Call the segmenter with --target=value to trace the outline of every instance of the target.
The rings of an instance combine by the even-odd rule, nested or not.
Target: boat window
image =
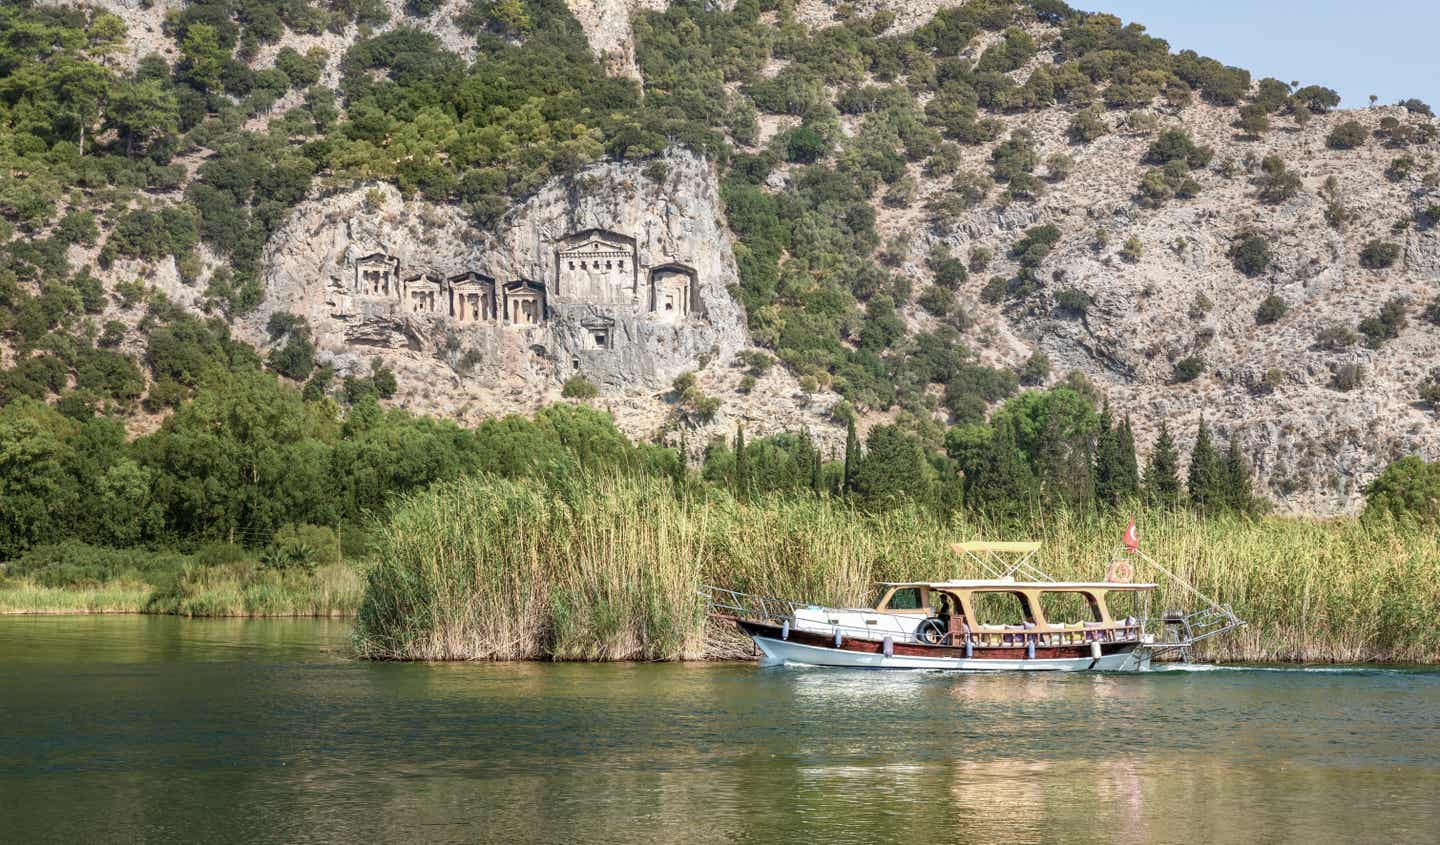
[[[917,610],[922,608],[921,597],[921,592],[919,588],[904,588],[895,590],[889,601],[888,610]]]
[[[1141,616],[1138,597],[1139,593],[1129,590],[1109,592],[1106,597],[1106,603],[1112,619],[1121,620],[1132,616],[1137,618]]]
[[[1040,603],[1043,616],[1047,623],[1054,626],[1080,624],[1087,621],[1096,622],[1104,620],[1098,602],[1091,593],[1071,591],[1043,591],[1040,595]]]
[[[971,604],[976,617],[977,624],[994,626],[1003,625],[1018,625],[1035,620],[1024,593],[1005,591],[975,591],[971,597]]]

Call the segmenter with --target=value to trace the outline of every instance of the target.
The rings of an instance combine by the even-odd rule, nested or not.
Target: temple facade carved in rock
[[[650,266],[642,265],[634,237],[594,227],[572,233],[555,242],[553,276],[543,281],[522,277],[499,280],[474,268],[448,276],[426,269],[406,271],[399,258],[379,251],[353,259],[353,280],[334,316],[344,317],[353,312],[374,313],[379,309],[394,313],[439,319],[459,327],[542,327],[555,316],[557,306],[586,309],[583,316],[577,316],[584,350],[614,350],[616,342],[616,317],[649,318],[660,323],[677,324],[701,315],[697,270],[688,265],[668,259]]]

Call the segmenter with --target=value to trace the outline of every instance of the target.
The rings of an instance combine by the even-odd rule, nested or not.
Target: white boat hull
[[[1142,646],[1127,653],[1108,654],[1098,658],[1026,659],[981,659],[957,657],[893,656],[814,646],[762,636],[752,636],[753,640],[769,661],[811,666],[853,668],[898,669],[931,669],[981,671],[1142,671],[1149,668],[1151,650]]]

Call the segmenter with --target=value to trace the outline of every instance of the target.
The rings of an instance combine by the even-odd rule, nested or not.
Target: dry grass
[[[741,504],[722,493],[684,499],[663,480],[613,479],[548,488],[540,483],[471,478],[412,495],[385,529],[360,614],[357,641],[360,654],[379,659],[692,659],[733,650],[709,638],[696,584],[710,583],[750,592],[850,606],[864,601],[874,581],[973,575],[947,547],[954,540],[1003,537],[995,528],[965,521],[943,526],[924,512],[904,510],[870,517],[829,499],[768,497]],[[1232,604],[1252,625],[1214,648],[1208,657],[1233,660],[1434,661],[1440,657],[1440,636],[1432,622],[1440,605],[1440,543],[1421,531],[1347,521],[1200,519],[1190,513],[1141,513],[1142,544],[1149,553],[1206,592]],[[1117,516],[1037,514],[1028,535],[1046,544],[1041,565],[1057,578],[1100,578],[1124,524]],[[1162,588],[1153,607],[1188,604],[1181,592]]]

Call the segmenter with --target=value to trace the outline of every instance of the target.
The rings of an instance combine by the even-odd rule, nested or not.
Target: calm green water
[[[0,618],[0,840],[8,842],[174,841],[667,842],[1306,842],[1440,842],[1440,673],[1378,669],[1170,671],[1140,676],[899,673],[763,668],[750,665],[375,665],[346,659],[347,622],[192,621],[140,617]]]

